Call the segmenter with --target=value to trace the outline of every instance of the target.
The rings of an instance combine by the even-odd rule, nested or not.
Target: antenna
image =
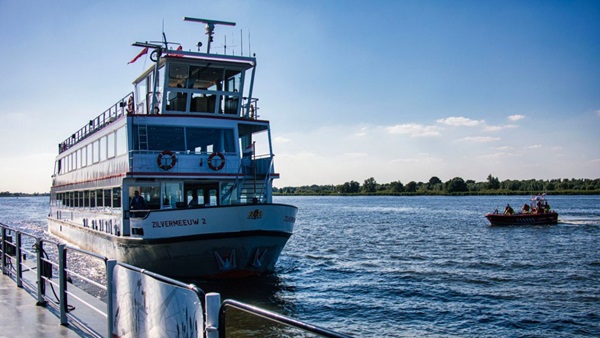
[[[210,52],[210,48],[212,40],[213,42],[213,37],[215,25],[222,25],[233,26],[237,25],[233,22],[222,21],[214,20],[202,19],[198,18],[184,17],[183,20],[186,21],[197,22],[206,24],[205,29],[205,34],[208,35],[207,52],[208,55]]]

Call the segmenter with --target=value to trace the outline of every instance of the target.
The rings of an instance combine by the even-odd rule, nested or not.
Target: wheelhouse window
[[[189,64],[178,62],[170,62],[168,66],[166,110],[173,111],[182,111],[214,113],[237,114],[242,97],[244,74],[244,67],[218,62],[205,64],[201,63],[195,64]]]

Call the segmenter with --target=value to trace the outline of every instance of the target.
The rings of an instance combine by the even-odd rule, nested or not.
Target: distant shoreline
[[[464,192],[442,193],[431,193],[409,192],[393,193],[389,192],[361,193],[363,192],[355,193],[309,193],[305,192],[297,193],[273,193],[274,196],[534,196],[543,193],[549,196],[555,195],[600,195],[600,190],[596,191],[565,191],[543,192],[536,193],[516,192],[509,191],[505,192]]]
[[[0,195],[0,197],[35,197],[46,196],[50,196],[50,193],[23,193],[19,192],[15,193],[7,192],[1,192]]]

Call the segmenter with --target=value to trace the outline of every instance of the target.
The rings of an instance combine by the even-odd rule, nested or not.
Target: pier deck
[[[87,333],[74,325],[64,326],[60,325],[60,316],[58,311],[52,306],[37,306],[35,295],[30,293],[27,289],[17,287],[16,283],[10,276],[0,273],[0,337],[92,337]]]

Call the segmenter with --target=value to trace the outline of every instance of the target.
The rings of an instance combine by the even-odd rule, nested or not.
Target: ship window
[[[209,192],[209,205],[212,206],[216,206],[217,204],[217,189],[210,189]]]
[[[81,165],[82,168],[86,166],[87,166],[87,146],[81,149],[80,157]]]
[[[123,127],[116,131],[116,155],[121,155],[126,153],[127,151],[127,136],[125,127]]]
[[[106,137],[102,137],[99,141],[99,160],[102,161],[106,159],[107,157],[106,150],[107,152],[107,139]]]
[[[183,184],[181,183],[163,183],[163,197],[162,195],[163,201],[162,208],[172,208],[176,207],[178,202],[182,202],[182,198]]]
[[[93,163],[97,163],[99,160],[99,141],[94,141],[92,144],[91,142],[92,150]]]
[[[120,187],[116,187],[112,189],[112,204],[113,208],[120,208],[121,206],[121,189]]]
[[[189,71],[189,65],[181,63],[171,63],[169,66],[169,87],[175,88],[179,84],[183,86],[187,79]]]
[[[185,149],[184,140],[183,127],[157,126],[148,126],[148,144],[149,150],[163,150],[182,151]]]
[[[103,191],[104,197],[104,207],[110,208],[111,206],[111,190],[109,189],[107,189]]]
[[[90,206],[89,199],[90,195],[89,197],[89,190],[88,192],[87,190],[83,192],[84,203],[83,205],[84,207],[88,207]]]
[[[107,158],[111,158],[115,156],[115,134],[113,133],[111,133],[107,135]]]
[[[186,132],[187,150],[195,152],[195,153],[216,151],[221,152],[235,152],[235,146],[233,130],[229,129],[191,128],[193,127],[187,127]]]
[[[94,208],[96,205],[96,190],[92,190],[88,193],[90,193],[90,207]]]
[[[103,191],[101,190],[96,190],[96,203],[97,207],[102,207],[103,205]]]

